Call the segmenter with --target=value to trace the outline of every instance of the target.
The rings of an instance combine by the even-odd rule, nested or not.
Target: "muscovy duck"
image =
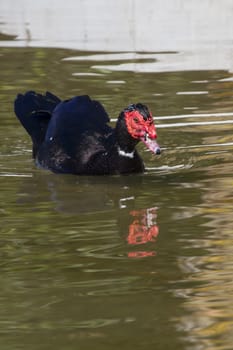
[[[144,164],[135,147],[140,140],[155,154],[160,154],[160,149],[155,140],[157,136],[151,113],[146,106],[140,103],[130,105],[119,114],[115,129],[111,128],[108,124],[110,120],[103,106],[97,101],[93,100],[87,95],[79,96],[63,101],[48,91],[44,95],[29,91],[24,94],[19,94],[15,101],[15,113],[21,123],[31,137],[33,145],[33,156],[38,166],[48,169],[56,173],[62,173],[94,175],[139,173],[144,171]]]

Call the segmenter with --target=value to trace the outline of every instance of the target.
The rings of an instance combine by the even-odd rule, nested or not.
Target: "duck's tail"
[[[59,104],[61,100],[50,92],[48,92],[44,95],[38,94],[33,91],[29,91],[24,94],[18,94],[14,106],[15,113],[17,117],[28,133],[31,137],[33,144],[33,157],[35,157],[39,148],[41,144],[44,140],[50,118],[53,111],[55,107]]]

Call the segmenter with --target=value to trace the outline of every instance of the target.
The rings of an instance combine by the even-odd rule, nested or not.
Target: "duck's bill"
[[[161,150],[160,147],[156,141],[151,139],[147,136],[142,138],[141,139],[141,140],[149,150],[153,153],[157,155],[160,155],[161,154]]]

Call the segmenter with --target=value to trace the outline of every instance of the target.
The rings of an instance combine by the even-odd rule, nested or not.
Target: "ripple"
[[[179,91],[181,92],[176,92],[176,95],[202,95],[210,93],[207,91]]]
[[[207,121],[205,122],[201,121],[197,122],[179,123],[174,123],[164,124],[162,125],[160,124],[155,127],[160,128],[167,128],[182,127],[199,126],[207,126],[220,125],[233,124],[233,120],[225,120],[223,121]]]
[[[187,114],[163,116],[154,116],[155,121],[162,120],[160,121],[167,120],[188,119],[199,118],[209,118],[211,117],[216,118],[233,117],[233,112],[223,112],[221,113],[202,113],[196,114],[198,113],[192,114]],[[117,118],[111,118],[112,123],[117,121]],[[157,127],[163,127],[160,123]]]
[[[188,169],[192,168],[193,165],[189,164],[189,165],[182,164],[178,164],[178,165],[171,166],[165,165],[157,167],[146,167],[146,171],[157,171],[166,172],[170,172],[182,169]]]
[[[122,80],[110,80],[105,83],[109,84],[125,84],[126,82]]]
[[[149,59],[153,58],[153,55],[149,53],[142,54],[133,52],[128,52],[122,53],[112,53],[96,54],[90,55],[76,56],[72,56],[61,59],[64,61],[113,61],[121,61],[139,59]]]
[[[0,173],[0,177],[18,177],[16,178],[21,177],[27,178],[25,177],[29,178],[31,178],[34,176],[31,174],[27,174],[11,173]]]
[[[98,76],[96,77],[100,76],[104,76],[105,75],[101,73],[87,72],[76,72],[71,74],[73,75],[71,76]]]
[[[197,113],[193,114],[171,115],[173,116],[155,116],[156,120],[167,120],[178,119],[195,118],[202,118],[217,117],[215,118],[229,117],[233,116],[233,112],[222,112],[218,113],[201,113],[197,114]]]

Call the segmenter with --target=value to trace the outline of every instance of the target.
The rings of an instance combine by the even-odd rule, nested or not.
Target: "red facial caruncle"
[[[136,109],[128,111],[125,111],[125,120],[127,129],[129,133],[134,139],[141,140],[147,147],[149,149],[154,153],[156,154],[160,154],[160,148],[156,141],[155,140],[157,137],[156,129],[153,120],[152,114],[149,111],[149,114],[145,117]]]
[[[157,136],[154,123],[153,124],[153,119],[151,113],[150,116],[145,120],[138,110],[132,110],[134,111],[125,112],[125,118],[126,124],[128,131],[133,138],[140,139],[147,133],[148,135],[151,139],[155,139]]]

